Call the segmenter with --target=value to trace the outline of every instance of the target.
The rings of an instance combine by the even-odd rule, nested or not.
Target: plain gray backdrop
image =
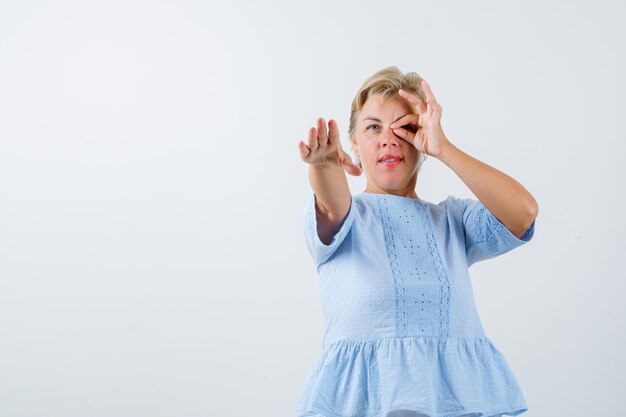
[[[323,326],[317,278],[303,238],[303,212],[310,190],[307,165],[300,160],[297,144],[320,117],[337,119],[344,149],[350,151],[347,133],[351,100],[364,79],[389,64],[427,79],[443,109],[442,126],[447,136],[458,148],[512,176],[526,187],[540,203],[535,235],[528,245],[470,268],[476,301],[485,331],[507,358],[530,406],[525,416],[617,416],[623,413],[625,358],[625,140],[624,127],[626,8],[621,1],[336,2],[176,1],[0,1],[0,417],[65,417],[294,416],[297,395],[308,371],[321,353]],[[438,159],[428,158],[418,178],[417,195],[436,204],[450,195],[474,197],[460,179]],[[366,178],[349,176],[352,194],[363,191]]]

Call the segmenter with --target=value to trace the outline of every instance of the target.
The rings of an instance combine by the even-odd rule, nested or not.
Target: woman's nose
[[[382,143],[385,144],[393,144],[398,145],[400,140],[401,140],[393,131],[393,129],[389,128],[385,128],[382,135]]]

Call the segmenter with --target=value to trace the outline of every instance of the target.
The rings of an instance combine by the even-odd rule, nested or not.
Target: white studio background
[[[522,248],[471,268],[475,297],[486,332],[505,355],[520,383],[529,406],[528,416],[621,416],[626,350],[624,179],[626,175],[624,127],[626,8],[621,1],[346,2],[164,1],[0,1],[0,417],[62,417],[295,416],[296,397],[307,372],[321,352],[323,325],[316,275],[303,238],[303,210],[309,194],[308,167],[299,158],[297,144],[320,117],[337,119],[346,151],[350,102],[364,79],[389,64],[426,78],[443,108],[442,125],[449,139],[464,151],[514,177],[536,197],[540,209],[534,239]],[[467,187],[439,160],[428,158],[418,179],[417,194],[436,203],[451,195],[474,197]],[[364,177],[348,177],[354,195],[365,188]]]

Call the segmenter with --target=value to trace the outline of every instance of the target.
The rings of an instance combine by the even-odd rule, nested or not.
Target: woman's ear
[[[358,146],[356,142],[351,137],[350,142],[352,150],[352,151],[355,155],[358,154]]]

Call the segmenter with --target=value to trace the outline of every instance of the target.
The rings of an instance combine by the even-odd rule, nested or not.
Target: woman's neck
[[[404,191],[400,190],[388,190],[380,188],[375,187],[371,187],[367,186],[364,192],[374,194],[389,194],[411,199],[420,200],[416,193],[414,189],[408,189]]]

